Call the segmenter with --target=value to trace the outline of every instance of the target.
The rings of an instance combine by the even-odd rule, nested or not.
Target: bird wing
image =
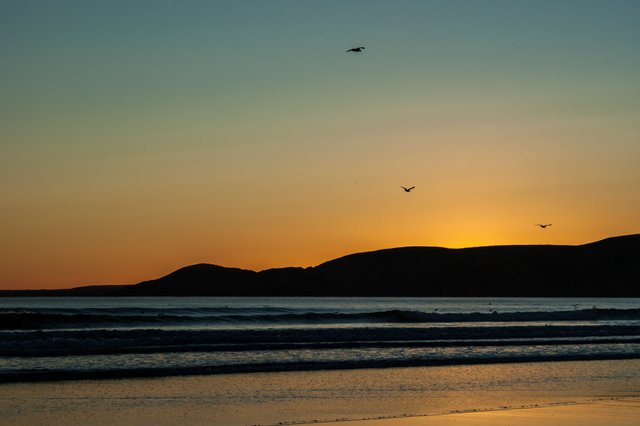
[[[411,186],[413,187],[408,188],[408,190],[411,190],[415,188],[415,186]]]

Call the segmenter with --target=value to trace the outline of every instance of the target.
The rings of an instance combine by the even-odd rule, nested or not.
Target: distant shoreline
[[[259,272],[210,264],[199,264],[183,267],[163,277],[129,285],[108,285],[86,286],[56,290],[0,290],[0,297],[101,297],[160,296],[305,297],[640,297],[640,234],[615,237],[579,246],[551,245],[494,246],[453,249],[438,247],[402,247],[347,255],[309,268],[293,267],[269,269]]]

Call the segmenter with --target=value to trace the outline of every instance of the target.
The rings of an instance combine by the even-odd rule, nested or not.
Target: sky
[[[640,0],[445,0],[397,1],[266,0],[262,1],[128,0],[0,0],[0,289],[73,287],[82,285],[133,283],[162,276],[180,267],[203,262],[255,270],[288,266],[312,266],[349,253],[403,246],[461,247],[512,244],[581,244],[640,230]],[[362,53],[344,52],[356,46],[366,46]],[[400,185],[417,187],[406,194]],[[541,230],[536,223],[554,224]]]

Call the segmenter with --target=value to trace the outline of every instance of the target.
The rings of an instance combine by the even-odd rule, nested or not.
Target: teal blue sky
[[[401,245],[577,244],[613,235],[639,232],[640,193],[640,2],[619,0],[405,1],[61,1],[0,0],[0,145],[0,211],[0,288],[71,286],[77,284],[135,282],[189,263],[206,262],[256,269],[290,265],[309,266],[346,253]],[[355,45],[367,47],[361,55],[344,52]],[[553,221],[554,227],[543,232],[534,224]],[[417,185],[408,198],[399,185]]]

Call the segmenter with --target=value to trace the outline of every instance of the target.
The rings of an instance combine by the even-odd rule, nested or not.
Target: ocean
[[[487,364],[547,361],[629,359],[640,358],[640,299],[512,298],[246,298],[194,297],[190,298],[0,298],[0,382],[20,382],[48,380],[176,376],[186,375],[451,365]]]

